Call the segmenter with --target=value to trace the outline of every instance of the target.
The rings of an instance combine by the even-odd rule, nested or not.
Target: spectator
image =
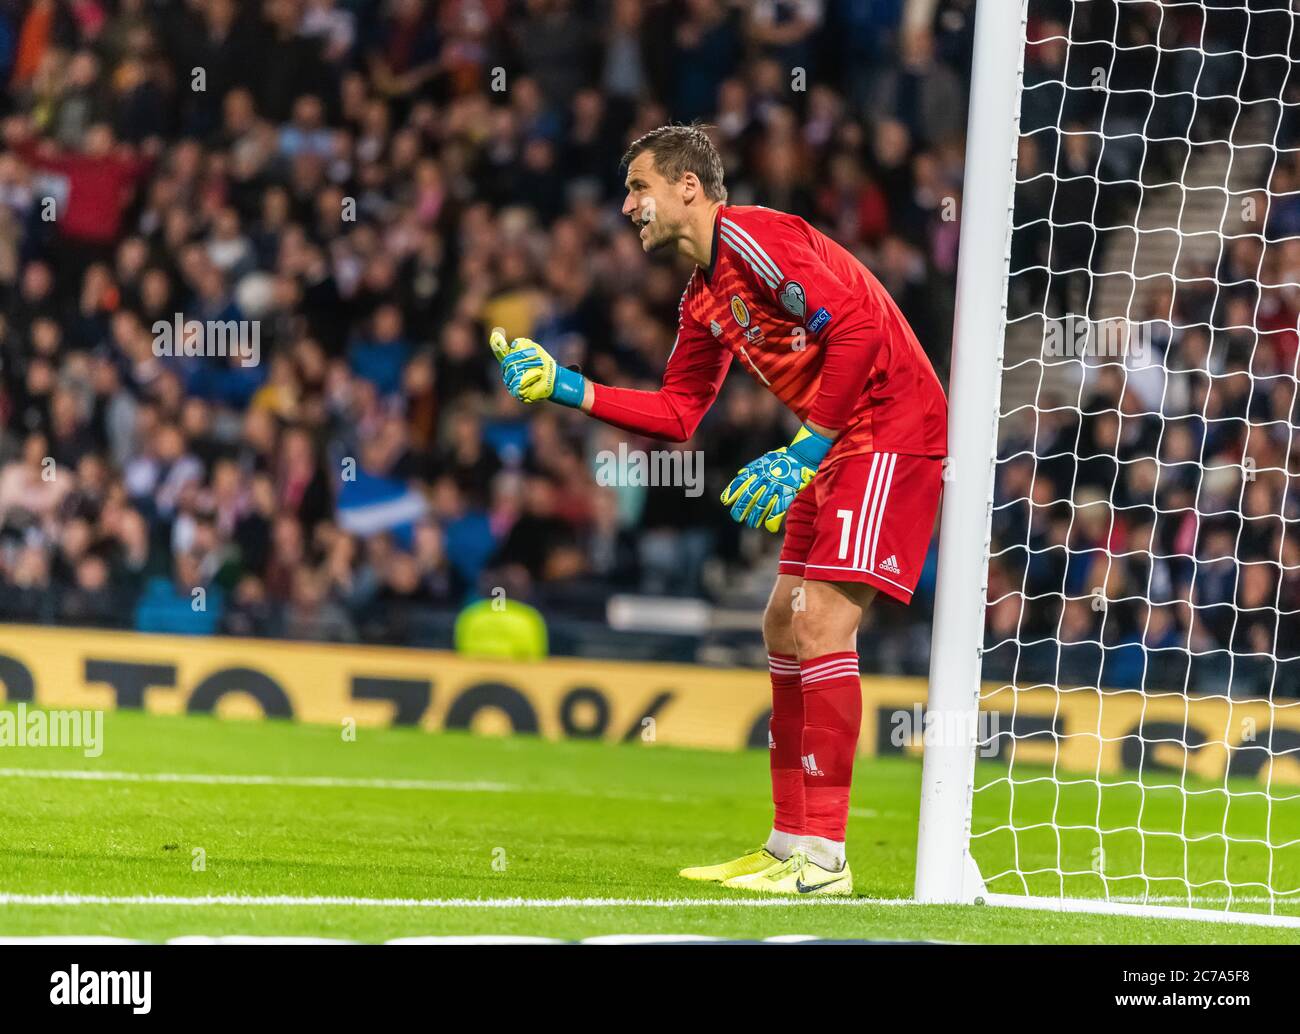
[[[616,161],[631,136],[670,119],[714,119],[733,200],[787,206],[839,239],[885,280],[934,358],[946,358],[955,222],[943,220],[942,199],[955,195],[964,105],[955,84],[971,33],[960,2],[937,4],[940,36],[915,29],[898,57],[899,3],[814,0],[573,3],[569,0],[359,4],[328,0],[117,2],[80,21],[49,0],[18,0],[0,171],[0,609],[9,620],[127,622],[138,628],[447,644],[453,612],[497,587],[545,606],[552,625],[599,617],[613,592],[665,591],[754,606],[751,574],[772,567],[776,540],[740,531],[714,499],[757,442],[789,440],[791,417],[739,373],[685,451],[703,453],[703,490],[592,482],[596,457],[627,438],[557,411],[523,411],[506,396],[484,340],[491,327],[540,338],[564,360],[623,387],[653,387],[673,346],[682,275],[670,256],[645,256],[616,213],[623,183]],[[257,327],[260,357],[159,355],[156,327],[181,319]],[[1235,415],[1250,398],[1201,385],[1196,363],[1168,379],[1168,396]],[[1167,508],[1195,500],[1172,494],[1164,461],[1154,484],[1126,486],[1158,499],[1155,540],[1188,534]],[[1297,306],[1281,292],[1266,299],[1277,333],[1269,362],[1284,369],[1293,352],[1283,328]],[[1262,515],[1281,512],[1277,488],[1252,502],[1264,551],[1277,533]],[[1205,432],[1191,429],[1162,441],[1195,460]],[[1050,79],[1049,48],[1035,48],[1026,74]],[[913,669],[924,668],[928,646],[900,632]],[[1038,523],[1034,541],[1069,543],[1052,522]],[[928,619],[921,603],[897,619],[919,629]],[[1175,592],[1192,576],[1166,561]],[[1095,387],[1102,408],[1120,408],[1105,384]],[[1043,141],[1033,154],[1042,169],[1056,152]],[[1268,258],[1280,284],[1295,263]],[[56,199],[56,222],[41,220],[44,197]],[[1286,226],[1285,199],[1275,195],[1276,225]]]

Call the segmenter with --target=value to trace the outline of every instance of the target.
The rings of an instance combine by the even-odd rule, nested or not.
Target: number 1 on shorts
[[[842,528],[838,556],[842,560],[847,559],[850,530],[852,525],[853,511],[849,509],[838,509],[835,514],[842,522]]]

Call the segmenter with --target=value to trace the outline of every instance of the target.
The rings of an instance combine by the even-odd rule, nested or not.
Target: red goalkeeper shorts
[[[819,581],[864,582],[903,602],[910,602],[927,554],[941,495],[943,460],[938,458],[878,452],[850,456],[819,473],[794,499],[786,516],[784,541],[779,563],[779,572]]]

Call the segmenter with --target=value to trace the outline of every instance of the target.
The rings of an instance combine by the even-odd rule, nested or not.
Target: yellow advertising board
[[[57,708],[136,708],[159,714],[205,713],[242,718],[272,717],[336,725],[349,718],[364,726],[407,725],[429,730],[451,729],[618,741],[652,740],[664,744],[717,749],[766,748],[770,688],[765,671],[559,658],[536,662],[477,660],[442,651],[226,638],[171,636],[0,625],[0,681],[4,699]],[[1300,700],[1274,704],[1083,689],[1063,692],[990,686],[984,687],[980,731],[986,757],[1014,755],[1018,764],[1053,764],[1072,772],[1110,774],[1141,767],[1217,780],[1230,768],[1234,776],[1300,785]],[[918,678],[863,677],[862,753],[920,753],[924,737],[950,733],[924,713],[926,681]]]

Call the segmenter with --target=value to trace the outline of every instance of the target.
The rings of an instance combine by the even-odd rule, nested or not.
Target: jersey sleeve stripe
[[[731,235],[727,229],[720,229],[720,238],[732,246],[751,267],[760,278],[774,291],[778,285],[778,281],[774,281],[771,276],[758,261],[751,251],[739,240]]]
[[[761,263],[765,266],[769,276],[775,278],[778,283],[783,279],[781,271],[777,265],[752,236],[744,229],[724,216],[721,221],[724,226],[732,231],[741,240],[749,245]]]

